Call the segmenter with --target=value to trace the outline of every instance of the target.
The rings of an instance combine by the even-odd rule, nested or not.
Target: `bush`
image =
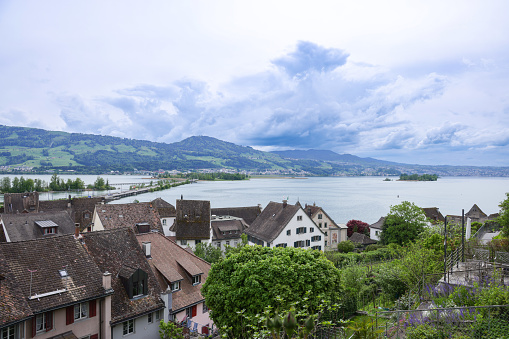
[[[366,247],[364,251],[367,252],[374,251],[384,247],[383,245],[375,244],[371,244],[367,246]]]
[[[339,242],[337,246],[338,252],[343,253],[347,253],[351,252],[355,249],[355,245],[352,241],[347,240],[345,241]]]

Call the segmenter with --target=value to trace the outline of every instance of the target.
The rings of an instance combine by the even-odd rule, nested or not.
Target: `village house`
[[[254,222],[255,219],[260,215],[262,210],[261,205],[256,206],[238,207],[215,208],[211,208],[211,212],[212,216],[230,216],[239,218],[243,219],[246,224],[249,225]]]
[[[231,246],[235,247],[242,242],[241,236],[248,227],[245,221],[241,218],[230,216],[229,215],[223,216],[216,216],[212,216],[211,225],[213,232],[213,237],[212,242],[214,246],[224,251],[227,246]]]
[[[435,224],[440,222],[444,223],[445,219],[444,217],[437,207],[431,207],[429,208],[422,208],[423,211],[426,217],[430,223]]]
[[[92,339],[111,338],[109,329],[111,296],[113,292],[110,285],[111,277],[109,273],[102,273],[75,235],[64,235],[27,241],[4,243],[0,244],[0,339],[27,338],[88,338]]]
[[[0,217],[0,242],[13,242],[30,240],[58,235],[69,234],[74,234],[75,230],[75,224],[67,211],[59,211],[55,212],[26,213],[14,214],[2,214]]]
[[[161,223],[161,219],[156,209],[148,202],[144,203],[116,204],[96,204],[94,212],[91,231],[96,231],[127,227],[131,228],[137,233],[144,233],[150,231],[157,231],[163,233],[163,229]]]
[[[164,235],[167,236],[171,235],[170,228],[174,222],[176,218],[176,210],[174,206],[161,198],[156,198],[151,202],[153,207],[156,209],[159,215]]]
[[[477,222],[484,223],[489,220],[495,220],[498,215],[499,214],[495,214],[489,215],[489,216],[480,209],[477,205],[478,204],[474,204],[469,211],[465,213],[465,224],[467,220],[467,218],[469,218],[471,222]],[[447,219],[448,223],[452,223],[461,224],[462,220],[462,216],[460,215],[447,215]]]
[[[385,221],[385,217],[380,217],[380,219],[376,222],[370,225],[369,226],[370,234],[369,238],[376,241],[380,241],[380,239],[382,231],[382,227]]]
[[[114,291],[111,302],[111,335],[113,339],[126,337],[133,338],[158,338],[159,323],[162,318],[165,305],[161,298],[162,291],[142,249],[139,245],[135,235],[135,227],[124,227],[86,233],[82,235],[83,243],[101,272],[111,272],[111,286]]]
[[[39,196],[38,192],[27,192],[25,193],[4,193],[4,209],[3,213],[8,214],[28,213],[39,212]]]
[[[182,247],[189,247],[194,249],[198,243],[209,243],[212,241],[211,214],[210,201],[198,200],[188,200],[180,199],[176,201],[176,217],[175,222],[170,229],[170,239],[174,240]]]
[[[265,207],[261,213],[245,232],[248,236],[249,243],[252,244],[270,247],[291,247],[310,248],[320,250],[324,250],[325,244],[325,237],[322,231],[302,208],[298,202],[294,205],[289,204],[283,199],[283,203],[271,202]]]
[[[335,248],[339,242],[347,240],[347,227],[343,224],[339,225],[335,223],[333,219],[320,207],[315,205],[316,204],[310,205],[306,204],[304,208],[306,212],[320,229],[321,229],[324,234],[325,238],[325,248],[330,247]]]
[[[207,335],[213,326],[204,298],[201,294],[201,288],[208,275],[211,265],[180,246],[160,233],[153,232],[137,235],[137,239],[144,252],[162,291],[161,297],[166,307],[162,320],[166,321],[184,322],[192,331]]]

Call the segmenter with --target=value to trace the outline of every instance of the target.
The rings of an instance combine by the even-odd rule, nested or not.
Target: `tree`
[[[351,220],[347,222],[346,226],[348,227],[347,234],[348,237],[351,237],[354,232],[369,235],[370,230],[369,229],[369,224],[366,223],[359,220]]]
[[[349,240],[345,240],[347,241],[343,241],[339,242],[337,246],[338,252],[343,253],[353,252],[355,248],[355,244],[351,241]]]
[[[499,207],[501,208],[499,216],[497,219],[498,222],[502,228],[502,233],[503,231],[504,236],[509,237],[509,193],[506,193],[506,199],[500,203]]]
[[[194,254],[197,256],[212,264],[217,262],[221,260],[222,256],[222,253],[221,248],[218,248],[209,243],[198,243],[194,252]]]
[[[211,317],[219,328],[226,328],[229,336],[236,338],[242,338],[247,325],[247,319],[253,319],[257,314],[261,314],[268,306],[275,310],[288,310],[291,304],[298,301],[301,309],[307,308],[310,314],[314,314],[321,304],[338,301],[340,295],[339,272],[330,261],[326,259],[323,252],[290,247],[286,248],[272,248],[256,246],[245,246],[236,251],[231,253],[223,260],[213,265],[201,291],[211,312]]]
[[[426,225],[426,217],[422,209],[414,204],[404,200],[401,204],[391,206],[390,211],[386,218],[382,227],[381,242],[384,244],[396,243],[402,245],[414,241],[423,230]]]

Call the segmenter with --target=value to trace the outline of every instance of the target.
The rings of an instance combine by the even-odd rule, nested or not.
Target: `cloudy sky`
[[[308,149],[329,149],[337,152],[406,163],[429,164],[509,166],[509,1],[391,1],[261,1],[134,1],[0,0],[0,124],[125,137],[170,143],[195,135],[205,135],[263,150]]]

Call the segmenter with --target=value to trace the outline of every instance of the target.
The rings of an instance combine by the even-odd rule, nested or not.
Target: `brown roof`
[[[211,221],[211,225],[213,232],[213,240],[233,239],[237,239],[241,238],[241,235],[247,227],[246,223],[241,219],[215,219]]]
[[[370,225],[369,226],[370,230],[372,228],[376,229],[380,229],[381,230],[385,220],[385,217],[380,217],[380,219],[376,222]]]
[[[9,324],[18,322],[32,316],[32,312],[29,307],[27,300],[23,294],[18,283],[10,269],[3,255],[2,249],[2,245],[0,245],[0,328],[9,325]]]
[[[211,216],[210,201],[196,200],[185,200],[179,199],[176,203],[176,210],[177,214],[173,229],[176,233],[176,239],[210,239],[210,228]]]
[[[13,214],[25,212],[38,212],[39,208],[39,196],[38,192],[28,192],[24,193],[4,193],[4,213]]]
[[[305,204],[305,206],[303,209],[312,219],[320,212],[326,215],[330,220],[333,224],[334,225],[329,225],[329,228],[335,228],[333,227],[340,228],[336,223],[320,206],[316,206],[315,204],[311,205]]]
[[[107,294],[102,284],[102,273],[97,266],[79,240],[75,240],[73,234],[55,237],[26,241],[0,244],[0,248],[3,253],[17,285],[21,293],[21,297],[25,299],[33,313],[38,313],[53,309],[60,308],[87,300],[99,298]],[[63,279],[59,271],[64,268],[69,276]]]
[[[225,216],[227,215],[236,217],[241,218],[249,225],[254,222],[257,216],[261,214],[261,208],[258,206],[251,206],[247,207],[237,207],[215,208],[211,208],[211,214],[218,216]]]
[[[39,210],[47,212],[48,211],[52,211],[71,210],[71,217],[73,218],[74,222],[80,225],[80,229],[82,230],[90,226],[95,207],[95,205],[99,203],[104,200],[102,197],[94,197],[90,198],[86,197],[79,197],[71,198],[70,195],[68,199],[57,200],[41,201],[39,203]]]
[[[133,228],[130,227],[118,228],[102,231],[93,232],[82,234],[86,247],[101,271],[107,271],[112,273],[112,287],[115,292],[112,297],[112,324],[114,324],[137,317],[143,314],[163,308],[164,304],[160,298],[161,290],[146,258],[142,250],[137,241]],[[148,294],[143,297],[131,300],[128,295],[120,277],[121,274],[126,272],[126,268],[139,269],[143,270],[148,276]]]
[[[359,243],[364,245],[375,244],[378,242],[368,237],[367,235],[356,232],[354,232],[350,238],[349,236],[349,240],[355,243]]]
[[[152,259],[148,261],[153,268],[159,282],[161,289],[166,290],[170,282],[181,280],[181,290],[172,294],[172,312],[174,312],[205,300],[201,294],[201,288],[208,275],[211,265],[200,258],[182,248],[171,240],[159,233],[137,234],[137,238],[140,245],[144,242],[151,242],[151,253]],[[185,265],[191,274],[201,274],[201,283],[193,286],[190,274],[186,270]]]
[[[266,242],[272,242],[283,230],[292,218],[301,207],[300,205],[295,205],[273,202],[271,201],[263,210],[261,214],[256,219],[245,232],[247,234],[255,237]]]
[[[137,234],[138,232],[136,225],[147,223],[149,226],[150,230],[162,232],[163,231],[159,215],[156,209],[152,207],[151,203],[147,202],[145,203],[111,204],[96,204],[96,211],[105,229],[129,227],[134,229]]]
[[[433,221],[437,221],[444,222],[445,220],[444,216],[442,214],[437,207],[431,207],[429,208],[422,208],[423,211],[427,218]]]
[[[70,234],[74,234],[75,225],[67,211],[58,211],[54,212],[27,213],[15,214],[4,214],[0,216],[7,232],[7,235],[11,242],[23,241],[49,237],[54,235],[44,235],[41,227],[37,223],[41,221],[51,221],[58,225],[56,231],[56,235]]]
[[[151,202],[153,206],[153,207],[157,209],[161,218],[174,217],[176,216],[176,210],[174,206],[161,198],[156,198]]]

